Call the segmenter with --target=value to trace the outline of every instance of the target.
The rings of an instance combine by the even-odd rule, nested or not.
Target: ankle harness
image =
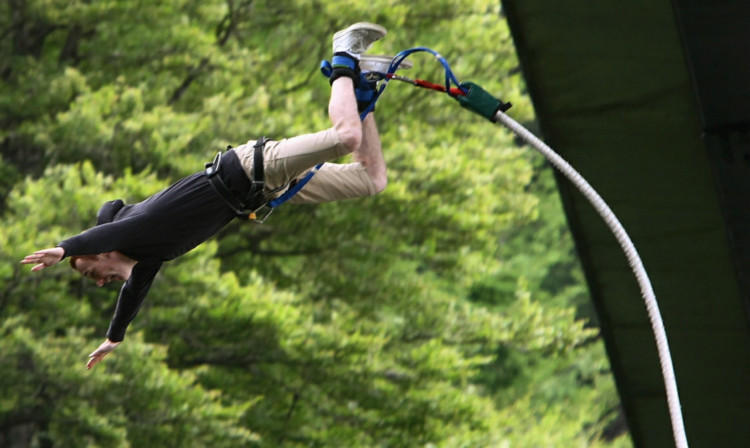
[[[376,82],[385,78],[379,74],[370,72],[366,73],[361,72],[358,60],[347,53],[335,53],[331,61],[324,60],[321,63],[320,69],[322,74],[329,79],[330,84],[340,77],[344,76],[349,77],[353,80],[355,96],[361,120],[369,113],[373,111],[379,95],[377,88]]]
[[[354,57],[344,52],[338,52],[333,55],[330,65],[330,72],[328,76],[330,84],[340,77],[344,76],[352,79],[356,87],[358,83],[360,70],[359,65],[359,61]]]
[[[256,213],[261,209],[265,207],[268,202],[264,195],[265,181],[264,183],[263,149],[268,139],[264,137],[258,139],[254,146],[253,177],[251,181],[251,186],[246,196],[243,198],[238,197],[230,191],[222,177],[222,168],[221,164],[222,152],[217,153],[213,161],[205,164],[205,173],[210,184],[223,200],[235,213],[237,218],[245,220],[252,219],[256,219]],[[270,210],[263,219],[264,220],[270,214]],[[233,148],[228,145],[227,150]]]

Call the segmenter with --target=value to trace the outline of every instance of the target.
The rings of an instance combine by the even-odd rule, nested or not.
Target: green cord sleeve
[[[465,90],[469,90],[466,95],[457,95],[455,97],[461,106],[474,112],[484,117],[495,123],[495,116],[498,111],[506,112],[512,105],[511,103],[505,103],[492,96],[477,84],[470,82],[464,82],[459,85]]]

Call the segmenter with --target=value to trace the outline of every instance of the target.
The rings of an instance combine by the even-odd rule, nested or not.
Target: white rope
[[[645,302],[657,345],[661,368],[666,390],[669,410],[675,442],[677,448],[687,448],[688,446],[672,360],[667,340],[667,336],[653,289],[641,260],[634,245],[621,224],[607,204],[586,180],[566,161],[540,139],[502,111],[498,111],[495,116],[495,120],[507,127],[544,155],[547,159],[571,181],[591,203],[610,228],[623,250],[640,286],[642,296]]]

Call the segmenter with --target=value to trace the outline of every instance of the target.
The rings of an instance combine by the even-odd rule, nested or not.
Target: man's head
[[[122,254],[116,251],[112,251],[93,255],[70,256],[70,264],[72,268],[80,273],[84,276],[94,280],[98,286],[102,286],[112,281],[125,281],[130,277],[134,263]]]

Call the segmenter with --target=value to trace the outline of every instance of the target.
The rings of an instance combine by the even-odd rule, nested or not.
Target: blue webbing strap
[[[300,191],[312,178],[317,171],[322,167],[323,163],[316,166],[301,179],[297,183],[276,199],[270,200],[267,207],[274,208],[282,204],[288,200]]]

